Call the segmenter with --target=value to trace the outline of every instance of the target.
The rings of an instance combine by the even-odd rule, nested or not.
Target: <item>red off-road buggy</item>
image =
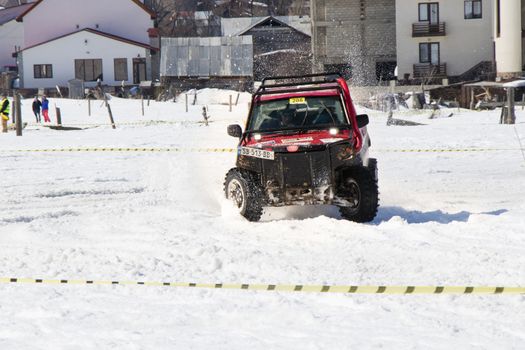
[[[357,222],[370,222],[376,215],[378,206],[377,161],[367,155],[371,144],[367,129],[369,119],[367,115],[356,115],[347,83],[339,74],[313,74],[315,75],[267,78],[253,95],[250,113],[244,133],[239,125],[230,125],[227,130],[229,135],[240,139],[238,150],[237,166],[227,173],[224,188],[226,197],[234,202],[241,215],[251,221],[259,221],[264,207],[272,206],[276,207],[294,205],[334,205],[338,207],[343,218]]]

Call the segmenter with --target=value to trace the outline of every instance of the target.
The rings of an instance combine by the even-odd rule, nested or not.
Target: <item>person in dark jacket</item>
[[[45,95],[44,97],[43,95],[41,105],[42,103],[41,109],[42,107],[42,114],[44,117],[44,122],[51,123],[48,112],[49,110],[49,101],[46,97]]]
[[[36,119],[36,122],[39,123],[41,122],[41,110],[42,104],[36,95],[35,97],[32,104],[32,109]]]
[[[7,133],[7,123],[9,119],[10,109],[10,105],[6,95],[2,94],[0,94],[0,117],[2,124],[2,132]]]

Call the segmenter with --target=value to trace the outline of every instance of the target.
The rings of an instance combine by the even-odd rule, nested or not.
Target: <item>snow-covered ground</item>
[[[525,286],[525,160],[519,145],[525,143],[525,113],[518,109],[517,126],[498,125],[500,111],[484,112],[449,110],[440,114],[451,118],[428,119],[429,111],[399,113],[396,118],[414,120],[427,125],[412,127],[386,127],[386,114],[371,112],[372,155],[379,159],[381,206],[374,223],[362,225],[341,220],[334,207],[268,209],[261,223],[250,223],[237,216],[222,195],[223,176],[235,161],[233,153],[81,153],[9,152],[26,149],[93,147],[168,147],[197,148],[236,147],[236,140],[225,135],[227,124],[244,122],[250,95],[242,95],[232,113],[228,111],[229,92],[205,91],[187,114],[183,102],[150,103],[143,118],[139,100],[110,100],[117,127],[86,125],[109,123],[106,108],[98,101],[92,103],[92,117],[88,117],[87,101],[51,100],[61,108],[63,124],[86,124],[81,131],[56,131],[29,124],[22,137],[0,134],[0,277],[73,279],[168,281],[172,282],[361,285],[426,285]],[[130,286],[93,286],[0,284],[0,349],[109,349],[239,348],[328,349],[368,348],[407,349],[522,349],[525,343],[525,296],[494,295],[490,296],[409,296],[301,294]],[[497,149],[483,152],[403,153],[391,150],[462,148]],[[207,128],[200,122],[203,104],[210,103],[209,108],[213,123]],[[33,121],[29,100],[24,100],[24,120]],[[155,120],[175,123],[124,124]]]

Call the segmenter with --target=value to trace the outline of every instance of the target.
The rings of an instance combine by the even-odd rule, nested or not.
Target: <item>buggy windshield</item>
[[[247,130],[250,131],[275,131],[285,129],[296,129],[300,128],[311,129],[322,128],[334,126],[348,125],[341,100],[339,96],[325,96],[319,97],[313,96],[311,97],[296,97],[278,100],[266,101],[259,102],[254,108]]]

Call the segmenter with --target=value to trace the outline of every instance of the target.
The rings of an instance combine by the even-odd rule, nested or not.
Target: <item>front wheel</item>
[[[354,222],[363,223],[372,221],[376,216],[379,204],[379,196],[376,172],[376,165],[375,162],[372,166],[352,169],[346,173],[345,181],[343,187],[345,193],[350,206],[339,207],[340,213],[343,218]]]
[[[248,220],[254,222],[259,221],[263,212],[263,206],[262,191],[259,184],[257,182],[255,176],[248,172],[235,168],[228,172],[225,179],[224,188],[226,198],[233,202],[234,206],[238,209],[239,213]]]

